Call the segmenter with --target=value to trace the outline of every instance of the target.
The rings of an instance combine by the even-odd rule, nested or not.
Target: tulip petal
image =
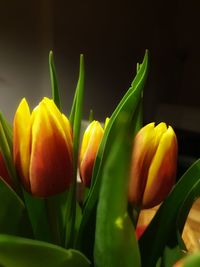
[[[153,144],[154,144],[155,135],[154,132],[154,123],[149,123],[138,132],[134,140],[132,158],[131,170],[130,177],[131,175],[129,186],[129,202],[137,205],[141,202],[143,193],[145,188],[146,181],[149,167],[151,163],[152,156],[154,155],[156,148]]]
[[[13,150],[14,162],[17,170],[20,176],[27,191],[30,191],[29,174],[30,153],[31,133],[31,117],[29,107],[24,97],[21,102],[15,114],[14,120],[13,131],[13,139],[14,137],[13,146]]]
[[[176,136],[172,128],[169,126],[166,132],[162,136],[158,147],[156,152],[149,170],[147,182],[144,193],[143,198],[143,207],[148,208],[156,205],[160,203],[169,192],[174,184],[176,172],[177,156],[177,141]]]
[[[44,97],[42,101],[45,105],[45,106],[51,114],[59,123],[63,130],[63,132],[66,136],[67,144],[70,154],[71,155],[72,155],[71,150],[72,152],[72,129],[69,121],[65,115],[61,113],[55,104],[54,101],[46,97]]]
[[[101,140],[103,136],[104,131],[101,125],[98,121],[93,121],[87,128],[85,132],[83,137],[80,155],[80,175],[83,182],[86,186],[89,186],[91,181],[92,175],[93,167],[96,157]]]
[[[52,104],[49,108],[47,101],[50,102],[45,100],[40,103],[38,107],[34,112],[34,119],[32,127],[32,146],[30,168],[30,176],[31,190],[32,194],[41,197],[46,197],[57,193],[61,193],[68,188],[72,178],[73,169],[72,164],[72,156],[68,148],[68,140],[66,140],[66,136],[63,129],[62,120],[60,117],[60,113],[57,113]]]

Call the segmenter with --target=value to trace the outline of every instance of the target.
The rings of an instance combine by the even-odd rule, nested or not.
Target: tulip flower
[[[6,166],[5,161],[1,153],[0,154],[0,175],[1,179],[3,179],[6,183],[12,187],[13,183],[12,182],[12,178],[11,178]]]
[[[79,161],[80,159],[79,165],[80,175],[81,179],[85,186],[90,186],[90,182],[91,182],[93,168],[96,157],[98,150],[104,131],[100,123],[99,122],[94,120],[89,125],[84,133],[81,146],[80,156]]]
[[[69,187],[72,177],[73,170],[72,155],[72,140],[70,124],[68,120],[58,109],[52,100],[45,97],[31,113],[28,105],[25,99],[22,100],[16,112],[14,119],[14,161],[17,171],[26,190],[32,194],[39,197],[47,197],[64,191]]]
[[[167,127],[165,123],[160,123],[155,127],[155,123],[150,123],[141,129],[137,134],[134,140],[133,148],[129,190],[129,202],[134,205],[140,208],[150,208],[160,203],[167,196],[175,182],[177,159],[177,141],[176,136],[171,126]]]

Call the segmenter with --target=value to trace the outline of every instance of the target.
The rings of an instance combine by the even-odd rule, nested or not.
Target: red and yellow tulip
[[[141,208],[150,208],[160,203],[167,196],[175,182],[177,162],[177,138],[171,126],[167,127],[165,123],[160,123],[155,127],[155,123],[150,123],[141,129],[137,134],[134,141],[132,156],[131,174],[129,188],[129,202]]]
[[[71,127],[68,120],[58,109],[52,100],[45,97],[31,113],[28,105],[25,99],[22,100],[16,112],[14,119],[14,127],[13,131],[14,139],[14,161],[17,171],[26,190],[32,194],[39,197],[47,197],[65,191],[69,186],[73,175],[72,148],[72,140]]]
[[[81,147],[80,156],[79,161],[80,159],[79,165],[80,175],[81,179],[85,186],[90,186],[90,182],[91,182],[93,168],[96,157],[98,150],[104,131],[100,123],[99,122],[94,120],[89,125],[85,131],[83,137]]]

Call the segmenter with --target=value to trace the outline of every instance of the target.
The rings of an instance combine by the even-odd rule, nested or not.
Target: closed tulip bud
[[[72,150],[72,140],[70,124],[68,120],[58,109],[52,100],[44,98],[34,110],[30,113],[29,107],[25,99],[22,100],[16,112],[14,119],[14,161],[17,171],[26,190],[32,194],[39,197],[47,197],[64,191],[69,187],[73,173]]]
[[[13,185],[12,180],[6,166],[5,161],[1,153],[0,154],[0,175],[1,179],[3,179],[6,183],[12,187]]]
[[[134,140],[132,156],[132,160],[129,189],[129,202],[134,205],[140,208],[150,208],[160,203],[167,196],[175,182],[177,162],[177,138],[171,126],[167,127],[165,123],[160,123],[155,127],[155,123],[150,123],[141,129],[137,134]]]
[[[98,121],[92,121],[89,125],[84,133],[81,146],[79,167],[81,179],[85,186],[90,186],[94,164],[98,150],[104,131],[101,125]]]

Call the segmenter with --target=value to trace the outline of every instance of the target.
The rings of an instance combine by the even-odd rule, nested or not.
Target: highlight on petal
[[[79,165],[80,172],[80,176],[83,182],[86,186],[89,186],[91,181],[93,168],[96,157],[101,140],[103,136],[104,131],[101,125],[98,121],[93,121],[87,128],[83,136],[80,154],[80,167]]]
[[[61,113],[55,104],[53,100],[49,99],[46,97],[44,98],[43,98],[42,102],[45,106],[45,107],[49,112],[53,118],[57,121],[57,126],[63,133],[66,137],[67,145],[70,155],[72,155],[72,129],[69,121],[65,115]]]
[[[30,147],[31,143],[31,117],[30,110],[25,98],[23,98],[18,107],[14,117],[13,130],[13,149],[14,163],[26,189],[26,190],[30,191],[29,174],[30,153],[31,153]]]

